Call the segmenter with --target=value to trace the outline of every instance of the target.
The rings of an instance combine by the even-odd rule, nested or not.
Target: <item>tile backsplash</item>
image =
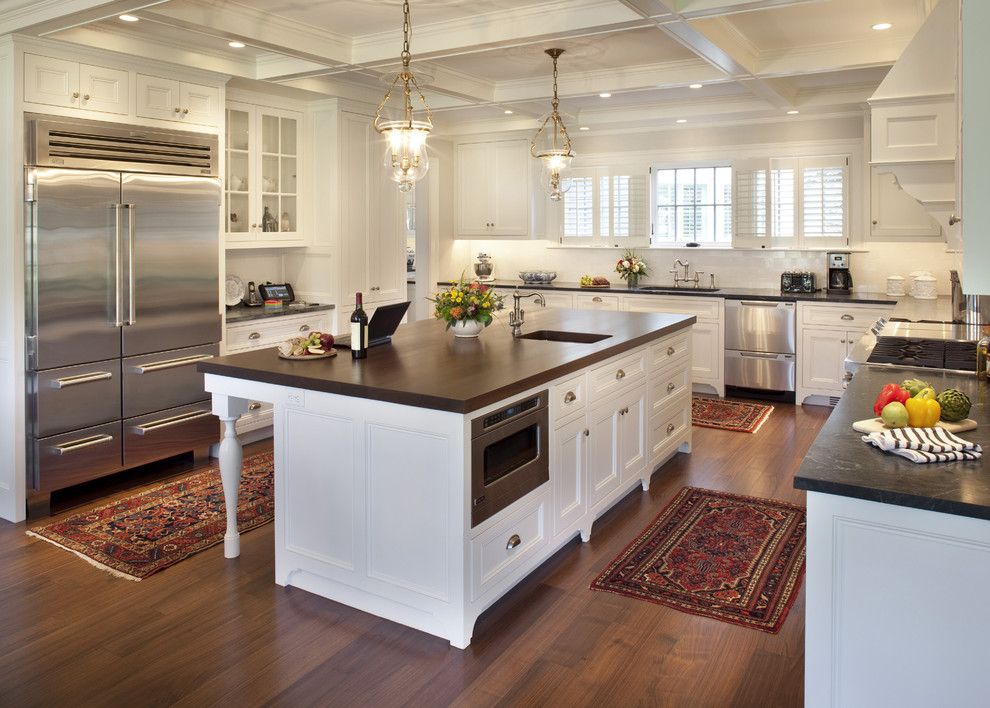
[[[441,259],[441,275],[455,279],[463,270],[467,276],[473,276],[472,266],[478,253],[484,251],[493,257],[497,278],[516,279],[520,270],[556,270],[560,281],[576,281],[584,274],[605,276],[614,282],[620,281],[613,264],[622,253],[621,249],[562,248],[551,246],[545,241],[479,240],[457,240],[448,242]],[[637,254],[644,258],[650,267],[650,276],[640,281],[652,284],[670,284],[674,259],[689,261],[691,270],[705,271],[703,282],[707,282],[708,273],[716,273],[717,285],[724,287],[778,288],[781,273],[790,269],[816,272],[819,283],[825,283],[825,252],[680,249],[637,249]],[[855,290],[861,292],[884,292],[888,275],[898,274],[906,277],[915,270],[928,270],[936,277],[938,293],[949,293],[949,270],[960,268],[961,254],[946,252],[945,243],[873,243],[850,255]]]

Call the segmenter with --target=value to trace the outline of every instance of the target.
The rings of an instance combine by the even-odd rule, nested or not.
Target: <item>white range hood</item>
[[[919,202],[940,225],[950,250],[960,250],[959,229],[953,224],[956,211],[959,131],[957,89],[959,34],[959,0],[941,0],[869,101],[871,113],[871,164],[880,172],[893,174],[903,190]]]

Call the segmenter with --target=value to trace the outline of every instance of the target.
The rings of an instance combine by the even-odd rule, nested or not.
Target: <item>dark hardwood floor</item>
[[[243,535],[241,558],[227,561],[219,545],[139,583],[114,578],[67,552],[24,534],[25,524],[0,524],[0,706],[98,705],[129,706],[279,705],[539,706],[801,706],[803,694],[804,587],[779,634],[771,635],[624,597],[588,590],[591,580],[683,486],[690,485],[803,503],[805,494],[792,488],[792,476],[829,412],[822,408],[779,405],[756,435],[695,428],[693,454],[677,456],[654,475],[649,493],[634,491],[595,524],[590,543],[571,542],[478,620],[472,644],[465,652],[451,648],[447,642],[306,593],[274,585],[272,524]],[[261,442],[246,452],[265,449]]]

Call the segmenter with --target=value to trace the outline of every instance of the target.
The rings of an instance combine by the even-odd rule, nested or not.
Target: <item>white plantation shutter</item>
[[[581,173],[575,171],[569,178],[571,182],[571,188],[564,194],[563,203],[563,235],[565,239],[577,238],[591,240],[594,236],[594,175],[587,172]]]
[[[649,210],[649,180],[647,175],[613,174],[610,179],[611,207],[608,212],[611,220],[608,230],[603,227],[602,232],[611,235],[613,240],[628,238],[646,237],[646,226]]]
[[[807,158],[802,160],[801,169],[803,235],[807,244],[824,240],[845,243],[847,236],[846,227],[848,158],[841,157]]]
[[[770,233],[775,240],[784,239],[793,239],[798,232],[797,216],[797,207],[798,197],[796,176],[799,168],[797,159],[771,159],[770,164]]]
[[[572,243],[625,246],[646,245],[648,238],[649,200],[649,176],[644,173],[631,175],[628,171],[602,167],[573,170],[569,176],[572,186],[564,195],[562,217],[562,241]]]
[[[734,222],[733,237],[733,245],[748,247],[763,245],[769,245],[770,227],[768,219],[771,210],[769,170],[769,161],[765,159],[739,160],[733,162],[733,193],[732,197]]]

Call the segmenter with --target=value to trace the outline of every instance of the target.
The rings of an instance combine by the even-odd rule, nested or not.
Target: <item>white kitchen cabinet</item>
[[[917,237],[940,238],[942,234],[940,225],[917,200],[902,189],[895,175],[874,166],[871,170],[871,236],[879,239],[886,238]]]
[[[648,390],[647,386],[639,386],[619,397],[619,419],[618,458],[620,470],[620,481],[624,483],[636,477],[641,477],[647,456],[646,439],[647,402]]]
[[[341,233],[346,236],[342,241],[342,274],[345,311],[349,313],[354,304],[354,293],[362,291],[365,304],[379,305],[406,300],[406,259],[404,211],[397,185],[386,178],[380,164],[377,137],[372,125],[373,118],[363,114],[340,112],[339,121]]]
[[[587,489],[588,459],[588,444],[590,434],[585,417],[580,416],[554,429],[554,442],[552,452],[551,468],[556,472],[553,479],[554,517],[554,536],[572,535],[577,528],[577,524],[585,517],[588,507]]]
[[[646,405],[648,388],[643,382],[602,401],[592,400],[589,418],[589,476],[590,486],[589,499],[592,506],[603,501],[622,484],[634,478],[643,476],[643,470],[646,464]]]
[[[531,166],[527,140],[503,140],[486,142],[464,143],[455,146],[455,201],[457,236],[526,236],[530,234]]]
[[[127,71],[27,53],[24,56],[24,102],[82,109],[107,113],[129,114],[129,75]]]
[[[695,390],[710,390],[721,396],[725,396],[724,371],[724,299],[715,297],[629,295],[622,298],[623,311],[658,312],[695,315],[697,320],[691,331],[692,371],[692,383]]]
[[[301,153],[302,115],[296,112],[230,101],[226,107],[226,174],[224,182],[226,244],[228,248],[301,246],[307,244],[299,230],[300,201],[299,162]]]
[[[578,309],[619,311],[619,303],[619,296],[612,294],[599,294],[579,293],[574,296],[575,305]]]
[[[136,77],[136,113],[138,117],[166,120],[195,125],[214,125],[220,101],[220,91],[215,87],[202,85],[138,73]]]
[[[544,297],[545,303],[545,307],[561,309],[571,309],[575,307],[575,298],[574,293],[564,292],[554,292],[540,291]]]

